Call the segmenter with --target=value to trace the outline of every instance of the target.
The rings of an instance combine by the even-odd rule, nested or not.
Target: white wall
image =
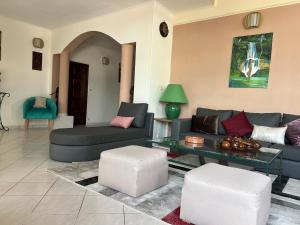
[[[0,62],[0,68],[2,80],[0,84],[0,90],[10,92],[12,97],[4,99],[2,107],[2,118],[5,125],[12,126],[18,126],[23,124],[22,110],[22,106],[25,99],[31,96],[48,96],[50,89],[50,51],[51,47],[50,43],[51,33],[49,30],[21,22],[0,16],[0,29],[2,32],[2,58]],[[43,71],[38,71],[32,70],[32,51],[43,52]],[[35,49],[32,45],[32,38],[37,37],[44,39],[45,47],[42,49]]]
[[[158,102],[161,88],[168,84],[170,77],[170,65],[171,53],[172,31],[168,38],[161,37],[159,33],[159,23],[165,21],[169,22],[169,27],[172,28],[172,19],[169,12],[162,6],[158,3],[154,2],[149,2],[144,4],[111,14],[104,16],[92,19],[53,30],[53,44],[52,53],[60,53],[74,38],[83,33],[90,31],[97,31],[102,32],[110,36],[122,44],[136,42],[136,56],[135,79],[135,89],[134,102],[145,102],[149,103],[149,111],[161,113],[161,109],[157,109]]]
[[[69,60],[82,63],[89,65],[88,96],[87,109],[87,125],[95,125],[101,123],[109,122],[117,114],[119,103],[119,95],[120,85],[118,81],[119,65],[121,61],[121,46],[115,41],[103,35],[100,34],[82,43],[71,55]],[[102,65],[102,56],[108,57],[110,60],[110,65]]]

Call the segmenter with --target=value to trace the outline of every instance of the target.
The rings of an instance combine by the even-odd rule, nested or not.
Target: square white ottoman
[[[167,153],[162,150],[155,149],[138,146],[128,146],[120,148],[105,151],[101,153],[99,165],[99,173],[98,182],[102,185],[109,187],[134,197],[142,195],[167,184],[168,182],[168,168]]]
[[[265,175],[245,170],[210,163],[186,173],[182,193],[180,219],[196,225],[266,225],[268,219],[271,200],[271,179]]]

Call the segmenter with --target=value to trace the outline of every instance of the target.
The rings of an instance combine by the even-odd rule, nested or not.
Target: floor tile
[[[81,214],[79,217],[77,222],[76,225],[124,225],[124,218],[123,214]],[[138,225],[140,224],[136,224],[134,225]]]
[[[58,179],[55,183],[51,188],[47,194],[48,195],[84,195],[86,191],[85,189],[73,183],[66,181],[63,179],[58,178]]]
[[[143,214],[125,214],[125,225],[168,225],[168,224],[153,217],[148,216]]]
[[[57,179],[57,177],[50,173],[46,171],[43,171],[35,170],[29,174],[22,179],[22,182],[50,182],[54,183]]]
[[[0,196],[9,190],[9,189],[17,183],[14,182],[0,182]]]
[[[55,168],[59,168],[60,166],[62,167],[70,164],[72,163],[66,163],[50,160],[52,159],[49,159],[47,160],[35,169],[37,170],[35,171],[47,171],[48,169]],[[48,154],[48,149],[47,152]]]
[[[0,213],[0,224],[3,225],[24,225],[24,221],[25,221],[30,217],[30,213],[10,212],[12,213]],[[40,225],[42,225],[41,223]]]
[[[30,183],[24,182],[19,182],[21,183],[17,183],[13,188],[8,191],[5,195],[45,195],[52,185],[52,183],[36,183],[28,182]]]
[[[56,215],[37,214],[32,214],[21,224],[24,225],[74,225],[76,220],[77,214],[65,215],[60,215],[54,214]]]
[[[5,195],[0,198],[0,214],[15,213],[31,213],[34,208],[39,202],[42,198],[42,196],[5,196]]]
[[[1,171],[0,172],[0,182],[18,182],[28,174],[28,171],[24,171],[24,170],[17,171],[6,169]]]
[[[71,214],[78,213],[79,210],[81,206],[83,198],[83,196],[45,196],[41,201],[37,207],[35,208],[34,213],[41,214]]]
[[[137,210],[127,206],[124,206],[124,213],[129,214],[138,214],[142,212],[138,211]]]
[[[85,196],[81,211],[84,213],[123,213],[123,204],[113,200],[107,197],[103,196],[99,194],[100,195],[94,196]]]

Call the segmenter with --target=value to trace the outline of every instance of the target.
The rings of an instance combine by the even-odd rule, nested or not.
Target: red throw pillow
[[[252,132],[253,131],[253,127],[252,125],[249,121],[244,111],[243,111],[229,119],[222,121],[222,123],[226,131],[226,134],[230,136],[237,136],[239,137],[244,136]]]
[[[131,127],[130,126],[132,123],[134,119],[134,117],[127,117],[121,116],[117,116],[113,118],[110,124],[111,126],[125,128]]]

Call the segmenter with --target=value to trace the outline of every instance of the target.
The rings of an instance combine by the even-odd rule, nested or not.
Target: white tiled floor
[[[74,184],[50,174],[47,170],[48,168],[61,166],[66,164],[50,160],[48,156],[49,140],[48,141],[49,131],[46,129],[30,129],[27,131],[20,129],[16,129],[8,132],[4,132],[0,131],[0,225],[106,225],[161,225],[166,224],[156,219],[125,206],[121,203],[101,195],[94,193]]]

